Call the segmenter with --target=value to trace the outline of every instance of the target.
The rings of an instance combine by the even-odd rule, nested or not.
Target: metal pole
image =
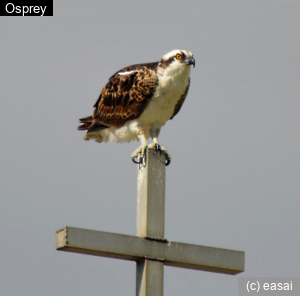
[[[165,193],[165,169],[164,156],[152,150],[147,149],[147,154],[146,165],[140,165],[138,169],[138,196],[137,219],[137,236],[144,237],[153,240],[164,241]],[[149,258],[137,262],[136,275],[136,296],[163,296],[163,286],[164,266],[163,262],[153,258]]]

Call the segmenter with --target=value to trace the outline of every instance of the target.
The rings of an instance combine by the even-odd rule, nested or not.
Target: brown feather
[[[152,63],[150,64],[140,64],[127,67],[119,71],[112,76],[107,84],[103,89],[95,105],[93,116],[92,116],[94,124],[97,123],[106,126],[121,127],[128,121],[138,118],[143,112],[155,91],[157,83],[156,68],[159,63]],[[134,71],[139,71],[123,75],[119,75],[118,73]]]
[[[128,121],[138,118],[143,112],[154,93],[157,83],[156,69],[158,65],[158,61],[153,63],[132,65],[122,69],[111,76],[107,84],[103,89],[99,97],[94,106],[93,116],[80,119],[81,124],[78,128],[78,130],[87,130],[88,133],[92,133],[96,131],[105,129],[111,126],[116,127],[120,127]],[[119,75],[120,72],[139,71],[123,75]]]
[[[177,115],[181,108],[187,96],[190,84],[190,79],[189,77],[189,82],[185,91],[183,95],[181,96],[174,109],[174,112],[171,118],[169,119],[172,119]]]
[[[94,121],[92,116],[91,116],[84,118],[80,119],[81,124],[82,123],[78,128],[78,130],[88,130],[88,132],[96,131],[98,130],[102,130],[107,128],[109,127],[98,123]]]

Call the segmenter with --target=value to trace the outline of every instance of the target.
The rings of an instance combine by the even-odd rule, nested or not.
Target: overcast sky
[[[92,107],[110,76],[122,67],[137,63],[158,61],[162,55],[174,49],[185,49],[193,52],[197,65],[191,72],[191,85],[188,97],[179,114],[162,129],[159,142],[172,154],[172,163],[167,169],[165,237],[169,240],[246,251],[246,271],[238,276],[300,276],[299,194],[300,190],[300,73],[300,43],[299,39],[300,17],[300,4],[299,0],[157,1],[54,1],[54,17],[0,17],[0,91],[1,96],[0,115],[1,152],[0,159],[0,294],[5,296],[100,295],[135,295],[135,264],[131,262],[55,251],[55,231],[64,225],[134,235],[136,231],[136,203],[137,171],[129,156],[140,143],[120,144],[101,144],[83,141],[84,132],[77,131],[78,119],[92,114]],[[238,277],[184,269],[165,267],[165,295],[237,296]]]

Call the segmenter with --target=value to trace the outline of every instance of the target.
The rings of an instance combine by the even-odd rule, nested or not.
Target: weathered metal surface
[[[140,165],[138,168],[138,194],[137,217],[137,236],[159,239],[164,239],[165,205],[165,160],[163,155],[152,150],[147,150],[146,159],[146,165]],[[152,295],[159,296],[163,296],[164,263],[147,259],[145,257],[147,256],[142,256],[142,260],[137,261],[136,274],[136,296],[147,296]]]
[[[133,260],[139,262],[146,259],[164,263],[165,265],[170,266],[201,270],[229,274],[237,274],[244,271],[245,252],[218,248],[197,245],[166,241],[160,241],[139,237],[98,231],[69,227],[65,227],[64,229],[57,231],[56,240],[56,246],[58,250],[94,255],[99,256],[129,260]]]
[[[138,196],[137,219],[137,235],[143,237],[164,238],[165,205],[165,171],[164,156],[157,153],[153,150],[147,150],[146,166],[140,165],[138,168]]]
[[[137,266],[136,271],[136,296],[163,296],[164,265],[185,268],[221,273],[230,274],[234,275],[244,271],[245,257],[245,252],[218,248],[196,245],[167,241],[164,237],[165,203],[165,169],[164,158],[152,150],[147,150],[147,158],[146,165],[140,165],[138,171],[138,191],[137,236],[133,236],[90,230],[71,227],[66,227],[57,231],[56,238],[56,248],[59,250],[127,260],[136,261]]]
[[[164,263],[162,262],[150,260],[144,260],[137,262],[136,273],[136,296],[152,295],[159,296],[163,296],[163,290],[164,268]]]

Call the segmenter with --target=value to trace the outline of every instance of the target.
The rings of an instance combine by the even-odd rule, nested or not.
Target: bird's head
[[[164,55],[161,60],[161,65],[164,67],[166,67],[172,64],[172,66],[178,66],[180,67],[187,66],[185,67],[193,65],[194,68],[195,66],[195,61],[191,52],[184,50],[174,50]]]

